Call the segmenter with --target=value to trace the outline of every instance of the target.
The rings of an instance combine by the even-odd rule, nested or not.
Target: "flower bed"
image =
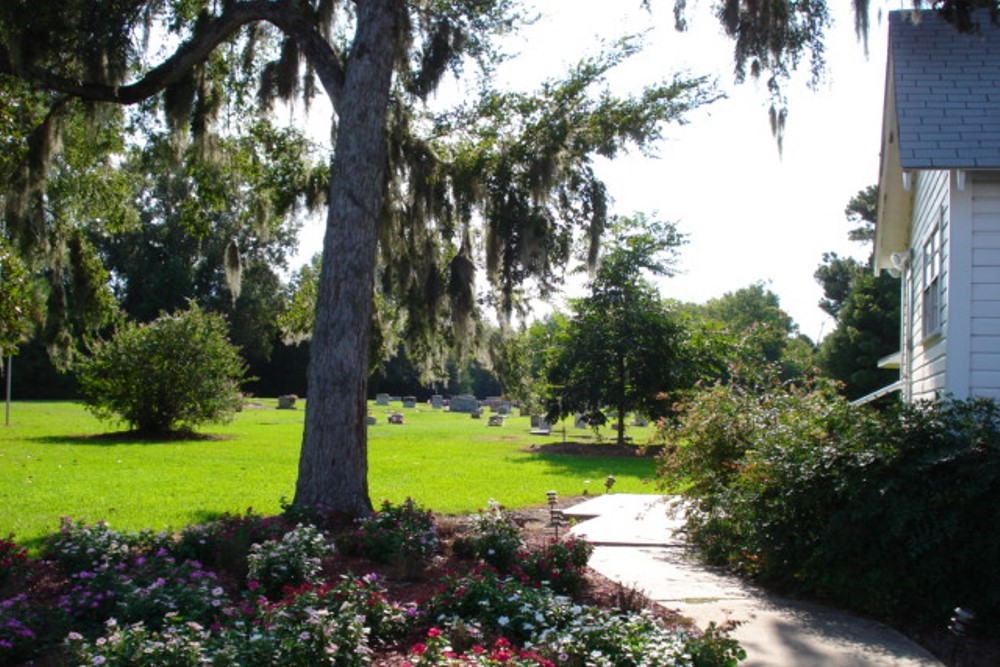
[[[21,564],[22,575],[0,586],[0,664],[13,664],[42,656],[52,664],[138,666],[316,665],[393,667],[442,665],[693,666],[736,665],[742,649],[723,633],[700,635],[636,605],[637,596],[618,593],[619,608],[608,605],[614,594],[597,595],[586,567],[590,546],[573,540],[523,540],[511,530],[519,524],[497,504],[476,520],[441,519],[409,501],[396,508],[387,503],[377,515],[354,526],[319,525],[251,514],[228,516],[214,523],[185,529],[180,536],[118,533],[107,525],[65,521],[39,560],[29,560],[8,540],[4,550]],[[497,560],[500,570],[486,561],[504,549],[512,552]],[[239,541],[242,554],[234,551],[234,535],[248,537]],[[197,553],[214,565],[212,570],[192,556]],[[372,560],[372,545],[379,545],[378,562]]]

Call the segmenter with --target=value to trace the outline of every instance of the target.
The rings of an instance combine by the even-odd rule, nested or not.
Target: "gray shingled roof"
[[[981,17],[978,33],[962,33],[930,11],[920,12],[919,21],[914,22],[910,10],[889,13],[889,47],[894,73],[893,80],[898,124],[900,160],[902,169],[959,168],[1000,168],[1000,28],[992,25],[987,14]]]

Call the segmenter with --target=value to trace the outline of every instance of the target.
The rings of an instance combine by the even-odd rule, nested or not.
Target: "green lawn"
[[[115,425],[97,421],[76,402],[14,402],[10,427],[0,426],[0,536],[14,532],[18,541],[31,544],[39,537],[56,530],[61,516],[90,521],[104,519],[120,530],[174,528],[250,507],[263,514],[278,512],[281,498],[293,496],[304,411],[275,410],[276,401],[263,399],[263,407],[243,410],[231,424],[203,428],[204,433],[218,434],[221,438],[150,443],[100,435],[115,430]],[[369,479],[373,502],[404,500],[408,496],[439,513],[471,512],[493,498],[512,508],[545,503],[545,491],[553,489],[563,496],[603,492],[605,477],[615,475],[615,492],[654,493],[654,461],[646,458],[581,457],[523,452],[526,444],[557,441],[563,436],[530,436],[528,417],[512,417],[499,429],[463,414],[435,411],[426,406],[409,410],[396,407],[371,407],[380,424],[369,428]],[[386,425],[385,415],[396,408],[407,416],[405,425]],[[590,438],[591,432],[568,425],[567,439]],[[644,442],[651,429],[637,427],[629,432],[637,442]]]

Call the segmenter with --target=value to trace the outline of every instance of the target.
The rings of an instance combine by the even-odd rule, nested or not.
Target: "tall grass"
[[[13,405],[11,426],[0,428],[0,536],[15,532],[17,541],[30,544],[57,529],[60,517],[108,522],[120,529],[169,529],[251,507],[262,514],[279,512],[281,499],[293,496],[305,410],[276,410],[276,401],[264,399],[242,411],[231,424],[203,428],[212,438],[148,442],[115,431],[116,425],[97,421],[77,402],[21,402]],[[471,513],[493,497],[511,508],[544,504],[546,490],[556,490],[561,496],[603,493],[607,475],[616,477],[615,492],[653,493],[654,461],[646,458],[584,457],[523,451],[529,445],[561,440],[562,434],[531,436],[528,417],[511,417],[503,427],[488,427],[485,421],[422,406],[411,409],[371,407],[379,423],[369,428],[369,481],[372,500],[377,506],[383,499],[397,503],[409,496],[438,513]],[[592,437],[592,432],[567,426],[566,438],[574,440]],[[403,412],[406,424],[388,425],[385,417],[390,410]],[[637,428],[630,432],[638,443],[645,440],[649,430]]]

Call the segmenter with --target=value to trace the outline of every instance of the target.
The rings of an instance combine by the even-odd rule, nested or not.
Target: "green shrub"
[[[910,406],[882,413],[848,404],[826,385],[794,386],[771,382],[736,382],[704,389],[683,406],[677,426],[664,426],[661,438],[666,446],[661,462],[663,480],[671,486],[686,478],[688,495],[693,501],[687,527],[692,540],[708,559],[778,586],[802,590],[872,614],[943,625],[954,606],[972,607],[984,620],[1000,616],[1000,574],[993,565],[1000,560],[1000,533],[987,527],[1000,525],[1000,408],[991,401],[944,401],[938,404]]]
[[[384,501],[380,511],[360,521],[354,536],[353,548],[369,559],[402,567],[405,574],[415,574],[440,548],[440,540],[436,530],[433,513],[420,507],[416,502],[409,498],[397,507],[388,501]]]
[[[218,519],[207,523],[188,525],[184,527],[173,551],[179,560],[188,559],[197,560],[206,564],[219,573],[225,573],[238,580],[246,579],[248,570],[247,557],[253,544],[280,539],[293,527],[285,516],[262,516],[254,512],[253,508],[248,508],[244,514],[226,513]]]
[[[247,559],[248,567],[248,579],[259,584],[264,594],[272,597],[287,587],[293,587],[305,584],[318,584],[321,579],[323,557],[332,554],[333,550],[327,543],[324,534],[314,527],[299,525],[279,538],[251,545]]]
[[[244,381],[245,366],[236,347],[227,340],[227,324],[221,316],[205,313],[192,303],[189,310],[163,316],[148,324],[129,323],[123,326],[111,340],[97,345],[91,357],[78,366],[77,376],[91,412],[100,419],[120,419],[141,433],[164,434],[204,423],[228,421],[241,406],[240,384]]]
[[[521,534],[522,526],[514,515],[494,500],[490,500],[487,508],[478,512],[473,517],[467,548],[471,555],[504,572],[510,572],[518,561],[518,553],[523,545]],[[460,545],[459,550],[466,548]]]
[[[580,591],[584,582],[586,567],[593,550],[593,545],[582,539],[572,537],[562,540],[553,540],[541,548],[529,550],[520,554],[518,570],[530,581],[544,584],[557,593],[575,595]]]

